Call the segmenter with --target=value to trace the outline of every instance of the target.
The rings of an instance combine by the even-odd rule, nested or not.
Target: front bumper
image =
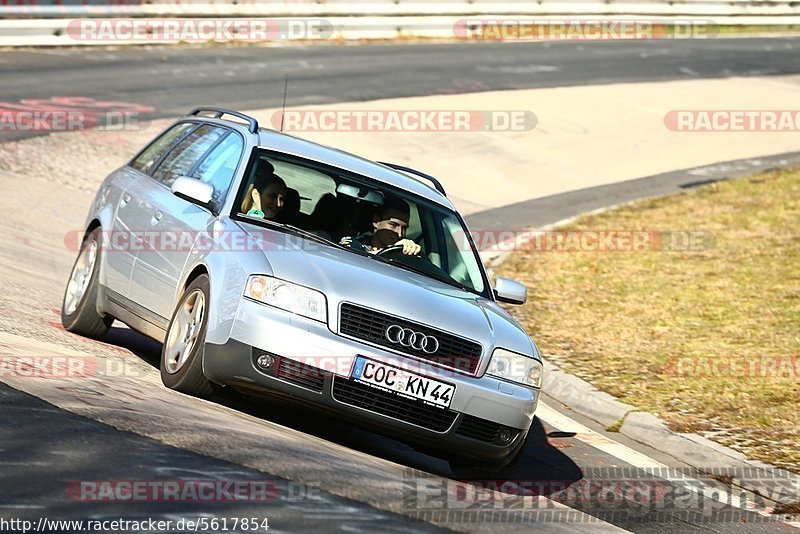
[[[412,358],[335,334],[326,325],[250,301],[243,301],[239,307],[230,338],[224,345],[206,343],[203,368],[207,377],[214,382],[253,393],[276,395],[322,408],[362,426],[381,431],[408,442],[427,452],[500,462],[512,456],[524,442],[538,402],[538,392],[488,376],[476,377],[444,370]],[[436,408],[364,385],[349,378],[357,354],[453,384],[456,389],[449,409]],[[262,369],[256,363],[258,357],[267,354],[275,361],[268,369]]]

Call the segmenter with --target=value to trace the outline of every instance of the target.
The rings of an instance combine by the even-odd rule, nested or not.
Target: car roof
[[[265,149],[289,154],[356,173],[415,194],[452,210],[456,210],[451,201],[426,183],[389,167],[338,149],[270,129],[259,128],[259,147]]]

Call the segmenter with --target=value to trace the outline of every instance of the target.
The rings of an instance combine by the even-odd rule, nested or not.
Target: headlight
[[[487,374],[519,383],[526,386],[531,386],[537,388],[541,386],[543,371],[543,366],[541,361],[530,356],[525,356],[500,348],[494,350],[487,370]]]
[[[245,290],[244,296],[289,312],[323,322],[327,321],[327,311],[325,295],[321,292],[269,276],[259,275],[254,275],[249,277]]]

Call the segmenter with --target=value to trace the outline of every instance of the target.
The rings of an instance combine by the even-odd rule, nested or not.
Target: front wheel
[[[198,397],[209,397],[213,391],[211,384],[203,373],[202,363],[207,325],[210,285],[207,275],[201,275],[191,282],[184,292],[174,312],[168,328],[166,339],[163,345],[160,366],[162,382],[169,388]]]
[[[61,317],[62,324],[67,331],[91,338],[100,338],[106,334],[114,321],[114,317],[107,315],[101,315],[97,309],[99,268],[101,255],[100,237],[101,233],[99,227],[86,234],[82,243],[78,256],[72,269],[63,299]]]

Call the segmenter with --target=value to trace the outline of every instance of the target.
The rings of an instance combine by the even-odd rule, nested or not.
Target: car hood
[[[338,332],[339,319],[338,312],[340,303],[348,302],[376,310],[458,335],[482,344],[484,356],[496,346],[524,354],[536,354],[533,343],[522,327],[504,310],[493,301],[426,276],[384,263],[380,260],[305,239],[291,234],[265,229],[259,226],[240,223],[264,254],[274,276],[323,292],[327,298],[329,325],[333,331]]]

